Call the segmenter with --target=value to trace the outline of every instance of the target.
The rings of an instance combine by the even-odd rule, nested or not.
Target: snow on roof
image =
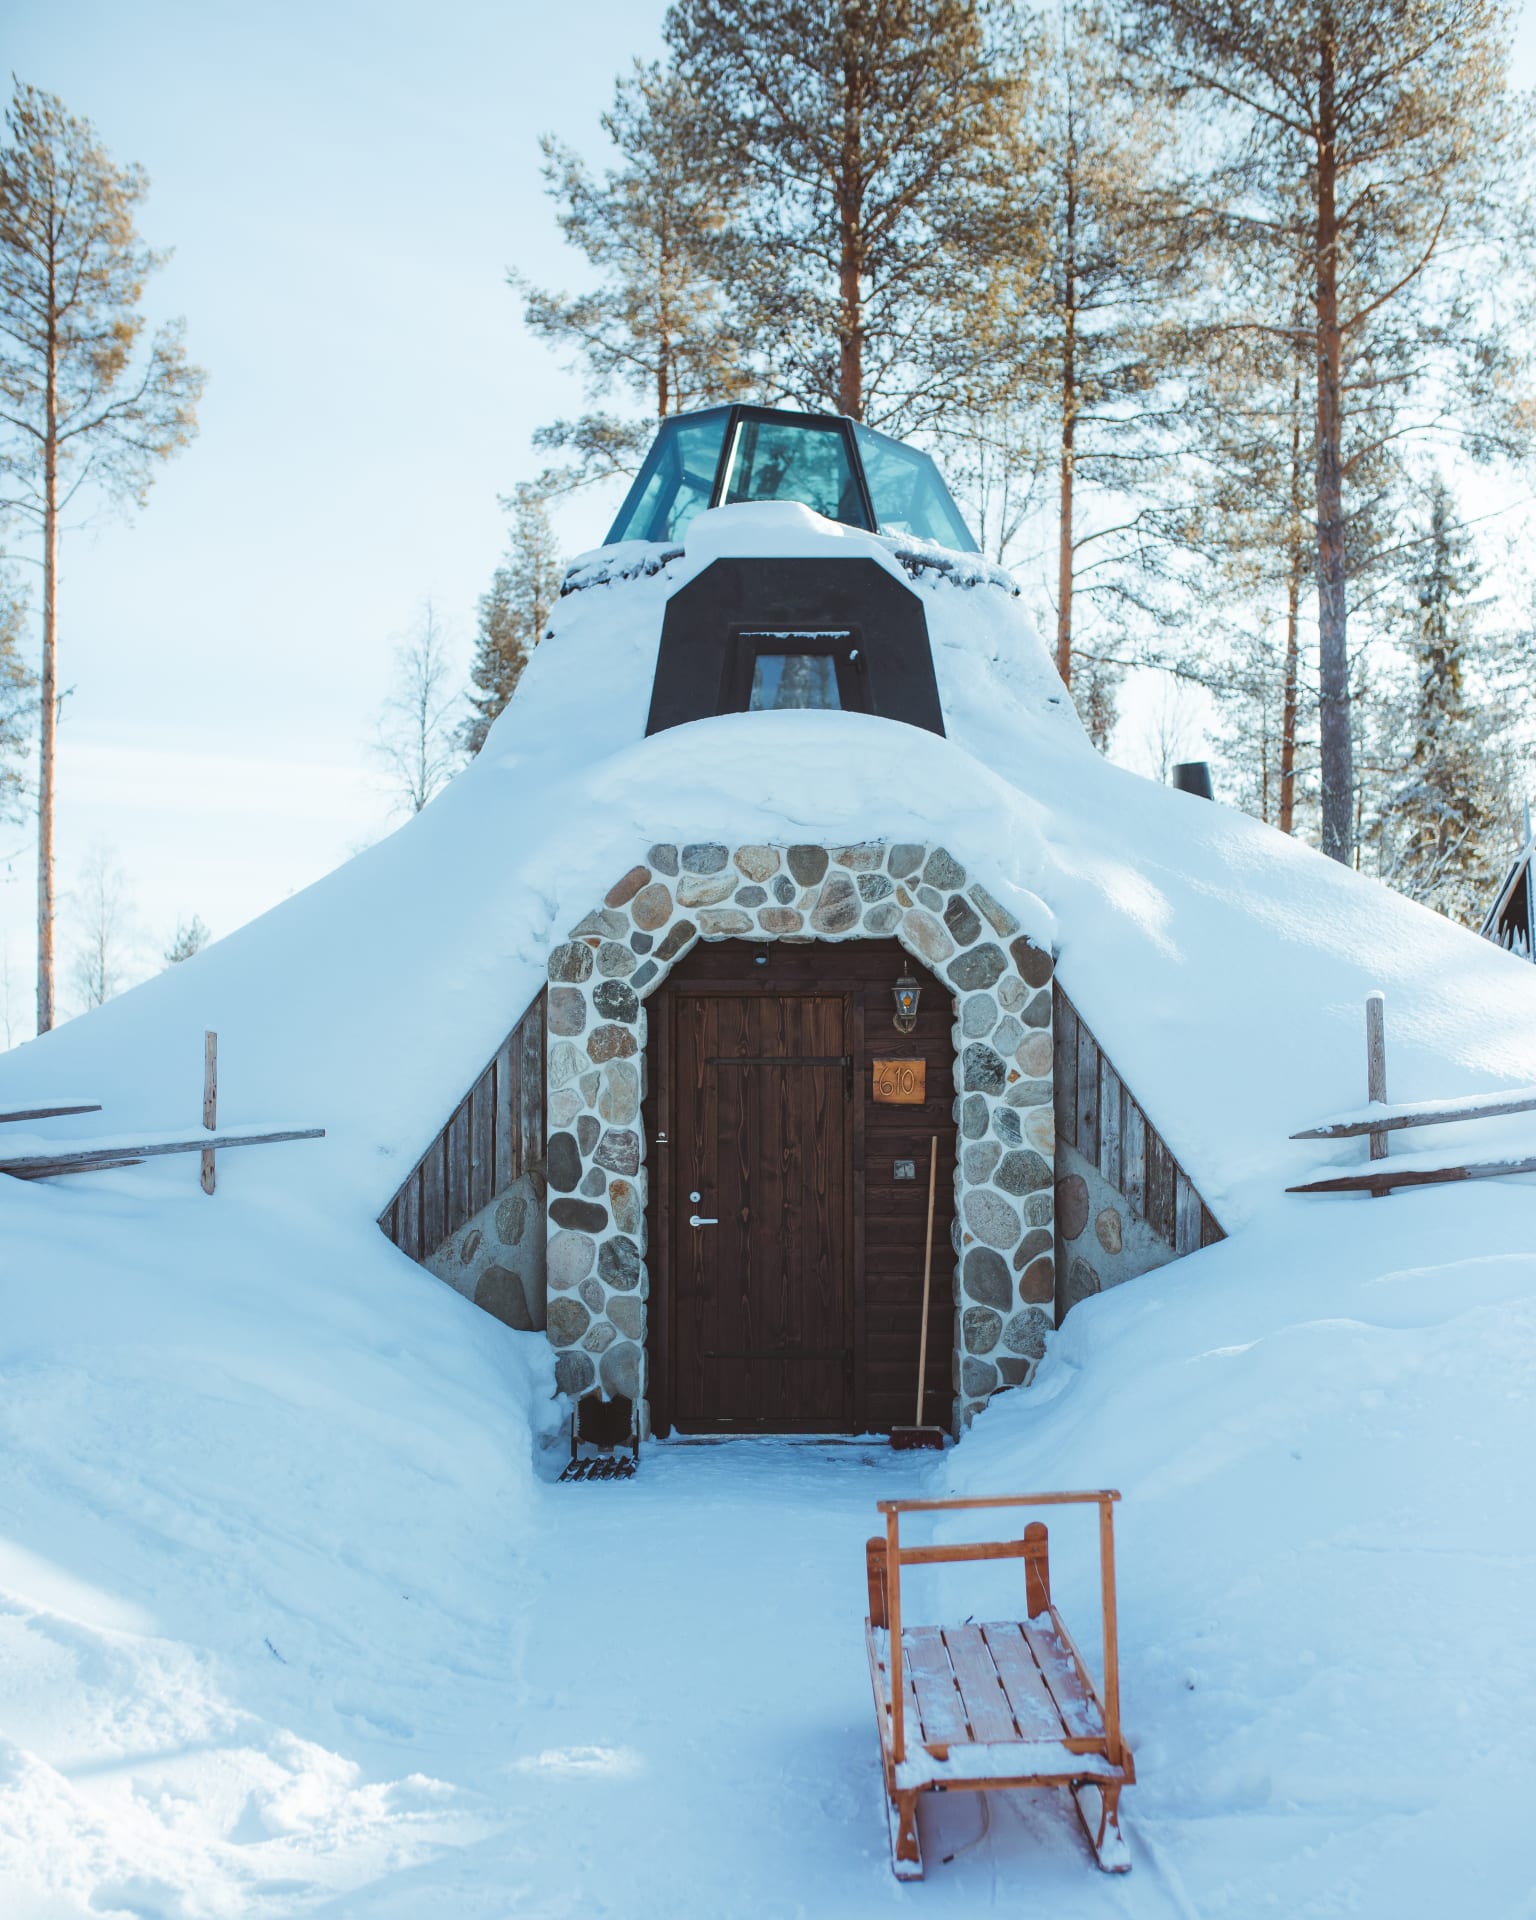
[[[1281,1202],[1281,1188],[1332,1162],[1360,1159],[1359,1143],[1290,1144],[1292,1131],[1363,1097],[1363,996],[1387,992],[1389,1092],[1397,1099],[1469,1094],[1536,1079],[1536,973],[1485,942],[1234,810],[1165,788],[1105,762],[1091,747],[1018,599],[999,585],[904,570],[887,542],[788,505],[721,508],[692,522],[683,554],[646,573],[665,549],[606,555],[637,575],[568,594],[482,754],[420,816],[312,887],[167,973],[0,1061],[4,1105],[83,1085],[104,1102],[110,1129],[183,1127],[199,1113],[202,1029],[220,1033],[221,1120],[325,1126],[327,1140],[233,1156],[222,1176],[251,1193],[286,1191],[372,1220],[541,986],[548,950],[655,841],[941,839],[1057,953],[1060,983],[1229,1232]],[[717,557],[766,554],[868,557],[913,588],[927,614],[948,739],[861,714],[808,711],[730,715],[643,737],[665,599]],[[1536,1141],[1528,1116],[1487,1123],[1481,1144]],[[41,1138],[70,1137],[80,1121],[40,1123]],[[114,1180],[175,1178],[147,1167]]]

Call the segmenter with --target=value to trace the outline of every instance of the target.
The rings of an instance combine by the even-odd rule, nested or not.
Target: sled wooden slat
[[[1055,1739],[1063,1737],[1068,1730],[1019,1624],[1007,1622],[986,1624],[982,1630],[1022,1739]]]
[[[1112,1516],[1117,1493],[1106,1491],[947,1501],[880,1501],[887,1531],[866,1543],[867,1645],[888,1804],[893,1872],[901,1879],[921,1878],[923,1868],[915,1805],[923,1792],[1068,1786],[1100,1868],[1123,1872],[1130,1864],[1118,1823],[1118,1795],[1135,1777],[1133,1759],[1120,1736]],[[904,1513],[1087,1503],[1099,1506],[1105,1672],[1102,1698],[1051,1600],[1047,1532],[1043,1522],[1030,1522],[1020,1540],[902,1548],[899,1521]],[[902,1624],[902,1566],[1015,1558],[1025,1561],[1021,1619],[977,1625]]]

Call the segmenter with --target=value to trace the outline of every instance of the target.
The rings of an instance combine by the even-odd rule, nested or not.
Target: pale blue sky
[[[583,0],[577,5],[266,0],[258,9],[178,0],[9,0],[0,63],[89,116],[116,157],[143,163],[154,184],[141,221],[148,240],[177,250],[149,296],[154,316],[185,315],[192,354],[210,373],[199,440],[163,473],[145,513],[69,534],[62,559],[61,676],[70,693],[60,747],[59,880],[67,890],[93,845],[115,847],[131,880],[147,970],[180,917],[197,913],[220,934],[309,882],[382,829],[387,806],[367,749],[395,640],[430,594],[467,660],[475,604],[505,543],[498,496],[534,470],[530,430],[579,401],[578,388],[522,330],[508,266],[555,284],[576,278],[540,183],[537,134],[549,129],[599,155],[598,118],[620,67],[657,50],[665,0]],[[18,1037],[30,1027],[34,869],[26,830],[0,832],[0,986]],[[598,501],[561,516],[571,550],[601,538],[609,508]],[[1536,72],[1532,34],[1521,24],[1521,78]],[[64,900],[60,944],[70,946],[70,901]]]

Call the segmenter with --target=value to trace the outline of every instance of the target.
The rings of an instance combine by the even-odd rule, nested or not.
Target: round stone
[[[698,931],[696,924],[690,919],[682,919],[669,928],[656,952],[656,958],[663,963],[669,962],[682,952],[695,937]]]
[[[1022,1269],[1040,1255],[1052,1251],[1052,1234],[1043,1228],[1033,1228],[1027,1232],[1014,1253],[1013,1263],[1016,1270]]]
[[[965,1254],[962,1266],[962,1291],[970,1299],[992,1307],[1006,1309],[1013,1303],[1013,1283],[1006,1263],[999,1253],[985,1247],[974,1247]]]
[[[638,996],[630,985],[620,979],[604,979],[593,991],[593,1003],[596,1010],[605,1020],[631,1022],[637,1018],[639,1009]]]
[[[834,848],[831,855],[833,862],[853,872],[872,872],[880,867],[884,854],[883,844],[879,842],[863,842]]]
[[[582,1301],[595,1316],[603,1313],[606,1297],[606,1292],[600,1281],[592,1276],[583,1281],[577,1291]]]
[[[593,1114],[584,1113],[577,1119],[576,1136],[581,1152],[584,1157],[590,1154],[601,1132],[600,1123]]]
[[[675,845],[665,843],[651,846],[647,856],[650,866],[658,872],[674,876],[678,871],[678,850]]]
[[[947,892],[964,886],[966,877],[965,870],[946,849],[937,846],[929,856],[922,874],[923,881],[929,886]]]
[[[1095,1218],[1095,1233],[1100,1245],[1108,1255],[1118,1255],[1123,1249],[1123,1225],[1120,1213],[1114,1207],[1105,1207]]]
[[[514,1192],[507,1195],[497,1203],[495,1218],[495,1229],[497,1238],[504,1246],[513,1247],[520,1245],[527,1226],[530,1210],[527,1198],[524,1194]]]
[[[721,871],[726,865],[729,854],[728,848],[720,843],[694,843],[681,847],[681,866],[686,873],[709,874]]]
[[[1052,1023],[1053,1009],[1053,996],[1047,988],[1038,992],[1023,1010],[1020,1016],[1026,1026],[1038,1029],[1049,1029]]]
[[[587,1018],[587,1003],[585,995],[579,988],[568,986],[550,987],[548,995],[547,1014],[550,1033],[571,1037],[580,1034],[585,1026]]]
[[[1049,1227],[1053,1221],[1054,1196],[1050,1191],[1027,1194],[1023,1201],[1023,1212],[1026,1225],[1033,1227]]]
[[[615,1227],[623,1234],[639,1237],[642,1217],[638,1191],[632,1182],[621,1178],[611,1181],[608,1191],[608,1199]]]
[[[637,1243],[627,1236],[619,1235],[603,1242],[598,1255],[598,1273],[607,1285],[618,1291],[629,1292],[638,1286],[640,1274],[640,1255]]]
[[[1001,948],[994,942],[988,942],[970,950],[951,962],[947,971],[952,984],[959,990],[970,991],[992,987],[1005,972],[1006,961]]]
[[[1100,1291],[1100,1281],[1098,1273],[1088,1261],[1080,1257],[1073,1257],[1067,1269],[1066,1304],[1068,1310],[1083,1299]]]
[[[833,935],[850,931],[859,924],[862,909],[858,893],[851,877],[843,873],[835,873],[825,882],[811,919],[812,930],[825,935]]]
[[[652,934],[636,930],[630,936],[629,943],[633,951],[638,955],[648,955],[655,942]]]
[[[747,845],[737,849],[733,861],[743,875],[753,882],[766,882],[780,867],[780,855],[776,849],[763,845]]]
[[[1031,1145],[1048,1158],[1054,1158],[1056,1144],[1054,1110],[1050,1104],[1041,1104],[1028,1112],[1024,1118],[1024,1131]]]
[[[598,1353],[605,1351],[617,1337],[615,1327],[606,1319],[595,1321],[581,1342],[583,1349]]]
[[[565,1126],[574,1121],[582,1106],[581,1098],[573,1087],[550,1092],[547,1103],[548,1120],[552,1126]]]
[[[1015,1057],[1020,1068],[1028,1077],[1039,1078],[1049,1075],[1052,1065],[1052,1042],[1049,1034],[1036,1030],[1030,1032],[1017,1047]]]
[[[567,1351],[557,1354],[555,1370],[556,1392],[575,1396],[583,1394],[596,1382],[596,1372],[592,1358],[578,1351]]]
[[[642,1349],[632,1341],[621,1341],[610,1347],[601,1359],[601,1379],[604,1392],[611,1397],[621,1397],[632,1401],[639,1400],[641,1388]]]
[[[998,1194],[989,1189],[969,1191],[964,1197],[962,1208],[965,1226],[982,1243],[992,1248],[1011,1249],[1020,1236],[1020,1220],[1014,1209]]]
[[[644,865],[635,865],[608,891],[604,903],[608,908],[617,909],[631,901],[651,879],[650,869]]]
[[[581,1180],[579,1190],[582,1195],[591,1198],[601,1198],[606,1191],[607,1177],[601,1169],[594,1167],[588,1170]]]
[[[1015,1053],[1025,1036],[1024,1029],[1013,1015],[1005,1015],[991,1037],[991,1045],[1005,1058]]]
[[[1001,981],[997,989],[999,1001],[1004,1009],[1011,1012],[1017,1012],[1023,1008],[1031,996],[1031,991],[1016,975],[1009,973]]]
[[[968,1356],[962,1360],[961,1376],[962,1388],[967,1397],[978,1400],[986,1399],[998,1389],[999,1379],[997,1371],[989,1362]]]
[[[739,887],[735,895],[733,904],[743,909],[750,909],[763,906],[767,899],[767,892],[763,886],[754,884]]]
[[[960,946],[968,946],[980,936],[982,930],[981,921],[972,907],[960,894],[954,894],[946,904],[943,915],[944,921],[954,939]]]
[[[698,914],[699,931],[705,938],[715,938],[745,935],[752,931],[753,923],[750,914],[734,908],[705,908]]]
[[[758,923],[765,932],[780,935],[799,932],[804,924],[803,915],[793,907],[777,906],[765,906],[758,913]]]
[[[1089,1216],[1089,1197],[1086,1181],[1074,1172],[1057,1181],[1055,1214],[1057,1229],[1062,1238],[1069,1240],[1076,1239],[1086,1228]]]
[[[638,1295],[625,1294],[610,1298],[607,1309],[608,1316],[615,1329],[625,1338],[638,1341],[644,1334],[645,1307]]]
[[[603,1205],[585,1200],[562,1198],[550,1203],[550,1218],[557,1227],[571,1229],[582,1235],[601,1233],[607,1229],[609,1222],[607,1210]],[[551,1239],[551,1258],[554,1241]]]
[[[569,1039],[562,1039],[551,1046],[548,1059],[548,1076],[550,1087],[557,1089],[577,1083],[588,1067],[587,1057],[582,1049]]]
[[[597,957],[598,972],[605,977],[623,977],[633,972],[637,964],[637,957],[629,946],[615,941],[605,941],[599,947]]]
[[[888,870],[897,879],[908,878],[916,874],[921,866],[925,850],[922,845],[914,843],[895,843],[890,849],[887,859]]]
[[[994,1110],[991,1121],[993,1133],[1007,1145],[1016,1146],[1021,1142],[1022,1134],[1021,1123],[1018,1113],[1010,1108],[1003,1106]]]
[[[961,1084],[967,1092],[998,1094],[1003,1091],[1006,1080],[1006,1071],[1003,1059],[985,1042],[973,1042],[965,1046],[961,1059]]]
[[[857,885],[860,898],[868,905],[893,897],[894,892],[893,882],[883,874],[864,872],[858,875]]]
[[[574,1345],[590,1326],[591,1315],[580,1300],[565,1294],[549,1302],[546,1329],[551,1344],[560,1347]]]
[[[518,1331],[534,1331],[526,1293],[519,1276],[508,1268],[492,1263],[482,1270],[475,1285],[474,1301],[477,1306]]]
[[[827,851],[821,847],[806,845],[799,845],[789,848],[787,855],[787,863],[790,874],[800,887],[810,887],[818,884],[826,874],[829,862]]]
[[[1018,974],[1030,987],[1041,988],[1050,980],[1053,969],[1053,960],[1049,952],[1039,947],[1025,935],[1021,935],[1011,942],[1010,951]]]
[[[989,1122],[988,1106],[984,1098],[978,1094],[967,1095],[961,1106],[960,1122],[962,1134],[969,1139],[979,1139],[986,1134]]]
[[[640,1078],[638,1069],[634,1062],[626,1059],[610,1061],[603,1069],[603,1083],[597,1105],[597,1112],[603,1120],[617,1126],[630,1126],[638,1117],[640,1105]]]
[[[984,1184],[991,1176],[1002,1154],[1002,1148],[994,1139],[965,1145],[962,1157],[962,1169],[965,1180],[974,1185]]]
[[[581,983],[590,978],[593,970],[593,956],[591,948],[580,941],[557,946],[550,955],[548,971],[551,982]]]
[[[961,1017],[961,1029],[965,1038],[984,1038],[991,1032],[998,1019],[998,1006],[990,993],[978,992],[966,996],[962,1002]]]
[[[637,1052],[637,1040],[629,1028],[618,1025],[603,1025],[594,1030],[585,1043],[587,1053],[593,1064],[602,1065],[611,1060],[630,1057]]]
[[[640,1159],[640,1144],[638,1135],[633,1129],[623,1128],[605,1132],[595,1150],[596,1163],[613,1173],[631,1176],[638,1174]]]
[[[1007,1193],[1018,1196],[1050,1187],[1052,1180],[1052,1169],[1043,1157],[1029,1149],[1013,1150],[1005,1155],[993,1177],[994,1184]]]
[[[933,913],[941,914],[945,903],[944,896],[936,888],[926,885],[919,885],[916,891],[919,902]]]
[[[659,930],[671,916],[673,905],[670,889],[661,881],[655,881],[638,892],[629,910],[637,927],[652,932]]]
[[[1019,932],[1019,921],[997,901],[993,895],[978,883],[974,883],[969,890],[969,896],[986,919],[994,931],[1007,937]]]
[[[643,990],[659,973],[659,968],[654,961],[648,959],[639,966],[631,977],[631,983],[637,992]]]
[[[991,1308],[983,1306],[973,1306],[965,1309],[962,1318],[962,1337],[965,1349],[972,1354],[986,1354],[997,1345],[1003,1325],[1001,1316]]]
[[[1055,1288],[1055,1275],[1054,1262],[1050,1256],[1043,1255],[1027,1263],[1019,1278],[1019,1298],[1023,1301],[1045,1303],[1053,1299]]]
[[[546,1175],[549,1186],[559,1193],[568,1193],[575,1190],[581,1178],[581,1155],[576,1139],[572,1134],[562,1131],[551,1136],[547,1146]]]
[[[679,881],[677,888],[677,899],[680,906],[690,908],[718,905],[730,899],[739,884],[738,876],[730,871],[703,875],[688,875]]]
[[[885,937],[895,932],[901,921],[902,909],[894,899],[877,904],[866,909],[864,917],[864,928],[871,937]]]
[[[942,965],[955,951],[954,944],[947,931],[936,917],[920,908],[913,907],[903,915],[902,930],[908,943],[926,963],[936,967]],[[982,981],[977,985],[987,985],[991,983]]]
[[[1032,1307],[1011,1316],[1002,1331],[1003,1343],[1016,1354],[1035,1360],[1043,1359],[1048,1334],[1051,1330],[1050,1319],[1037,1307]]]

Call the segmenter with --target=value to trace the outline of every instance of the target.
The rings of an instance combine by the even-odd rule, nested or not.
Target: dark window
[[[861,667],[861,648],[854,630],[737,631],[730,639],[732,660],[724,686],[725,710],[762,711],[805,709],[868,711],[868,700]]]
[[[869,523],[860,493],[846,436],[836,418],[819,422],[795,418],[749,417],[739,419],[731,440],[721,497],[721,505],[761,501],[787,501],[803,504],[824,517],[866,529]]]
[[[801,708],[837,709],[840,705],[833,662],[828,655],[759,653],[756,658],[748,710],[756,711]]]

